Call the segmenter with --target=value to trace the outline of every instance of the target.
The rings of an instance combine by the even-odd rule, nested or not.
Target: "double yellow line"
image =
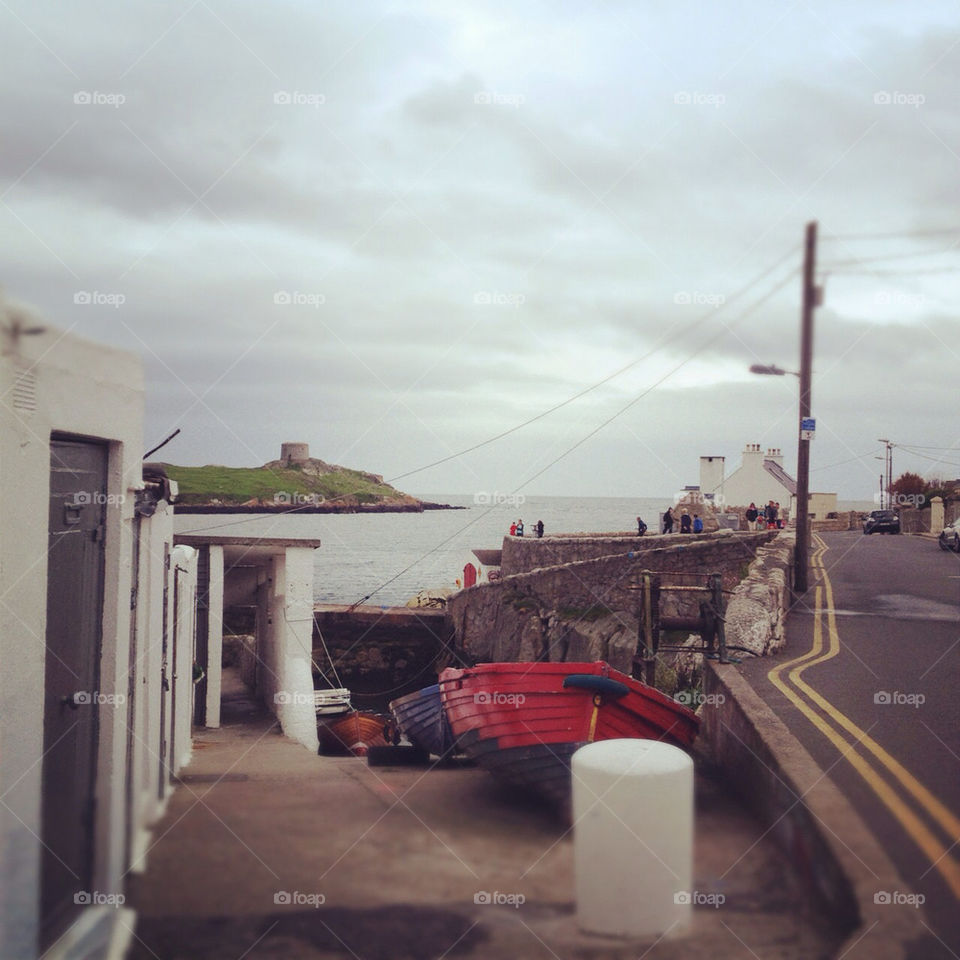
[[[808,668],[836,657],[840,651],[840,640],[835,617],[832,585],[822,559],[828,548],[822,538],[814,536],[815,549],[811,560],[816,576],[813,644],[808,652],[769,671],[768,678],[840,752],[903,827],[910,837],[944,878],[954,895],[960,900],[960,864],[950,851],[960,840],[960,820],[926,787],[869,735],[802,679],[803,672]],[[946,846],[896,788],[906,793],[935,824],[944,831],[950,842]],[[824,652],[823,598],[826,598],[826,621],[829,643]],[[874,758],[872,763],[860,751],[868,753]],[[815,704],[826,717],[817,712],[810,704]],[[838,728],[852,737],[852,741],[839,732]],[[787,681],[780,675],[787,671]]]

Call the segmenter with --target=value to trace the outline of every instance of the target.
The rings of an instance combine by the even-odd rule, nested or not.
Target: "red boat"
[[[559,663],[533,662],[480,664],[472,668],[443,670],[439,683],[443,704],[458,745],[467,755],[505,781],[536,790],[566,809],[571,795],[570,758],[578,748],[589,742],[618,738],[656,739],[688,749],[698,733],[699,721],[695,714],[663,693],[600,662],[589,663]]]

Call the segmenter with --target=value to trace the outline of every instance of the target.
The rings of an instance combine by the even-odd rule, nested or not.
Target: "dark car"
[[[876,510],[871,512],[864,522],[863,529],[863,534],[870,534],[876,532],[882,532],[900,534],[900,519],[898,514],[892,510]]]
[[[945,527],[938,537],[938,541],[941,549],[948,550],[952,550],[960,553],[960,520],[959,520]]]

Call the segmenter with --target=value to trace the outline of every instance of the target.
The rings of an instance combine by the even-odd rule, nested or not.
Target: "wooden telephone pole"
[[[803,278],[799,384],[800,393],[799,404],[797,484],[796,507],[797,513],[796,540],[794,560],[794,591],[803,594],[808,588],[808,563],[810,534],[809,511],[809,488],[810,440],[804,439],[802,426],[804,419],[811,417],[811,385],[814,321],[813,313],[817,303],[818,293],[815,281],[815,267],[817,236],[817,221],[811,221],[806,226]]]

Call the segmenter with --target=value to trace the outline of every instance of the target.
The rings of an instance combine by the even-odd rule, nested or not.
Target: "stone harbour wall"
[[[616,554],[636,553],[659,549],[676,541],[680,534],[665,536],[648,532],[644,537],[624,534],[568,536],[549,536],[538,540],[530,537],[505,537],[502,546],[501,573],[504,577],[527,572],[536,569],[606,557]],[[683,535],[683,542],[693,542],[712,536],[707,534],[693,535]]]
[[[539,567],[462,591],[448,599],[447,609],[458,654],[471,661],[570,661],[604,659],[623,672],[630,672],[638,634],[637,610],[640,594],[634,589],[644,569],[668,574],[722,574],[726,589],[735,587],[758,551],[777,531],[741,535],[727,531],[702,537],[638,538],[570,538],[567,555],[606,548],[605,556]],[[698,612],[699,594],[662,593],[662,614],[695,616]],[[533,562],[538,549],[551,559],[557,557],[557,544],[544,539],[524,547],[526,563]],[[690,578],[679,577],[680,582],[693,583]],[[643,549],[633,549],[644,540]]]
[[[735,652],[746,652],[759,656],[777,652],[785,644],[785,620],[790,603],[793,555],[796,538],[795,530],[783,530],[769,543],[759,546],[745,578],[736,587],[726,606],[725,636],[728,648],[735,648]]]

